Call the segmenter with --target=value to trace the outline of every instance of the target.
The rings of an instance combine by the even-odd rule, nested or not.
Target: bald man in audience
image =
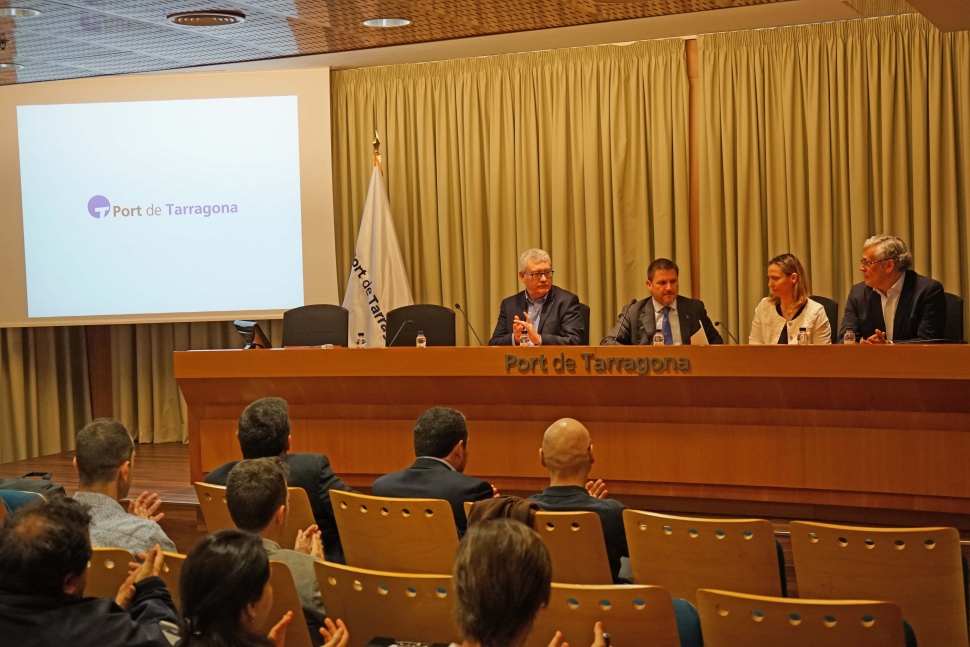
[[[540,452],[540,463],[550,471],[550,485],[542,493],[528,497],[542,509],[549,511],[593,511],[600,517],[610,566],[615,582],[622,583],[627,579],[620,576],[621,558],[629,556],[622,514],[627,507],[615,500],[605,498],[606,492],[602,481],[592,482],[588,479],[595,458],[590,434],[584,425],[575,419],[564,418],[555,422],[545,431]]]

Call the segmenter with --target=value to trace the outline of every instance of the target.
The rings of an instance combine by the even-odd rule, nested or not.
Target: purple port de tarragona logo
[[[101,195],[95,195],[88,201],[88,211],[90,215],[96,219],[106,217],[111,207],[109,200],[105,197]]]

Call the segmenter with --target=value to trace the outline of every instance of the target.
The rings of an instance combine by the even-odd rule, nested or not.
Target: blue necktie
[[[663,315],[661,329],[664,339],[664,345],[673,345],[673,341],[672,332],[668,316],[671,309],[671,306],[667,306],[662,309]]]

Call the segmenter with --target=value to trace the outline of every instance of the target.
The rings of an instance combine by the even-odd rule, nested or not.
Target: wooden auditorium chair
[[[773,527],[769,521],[758,519],[709,519],[673,516],[627,509],[623,513],[634,583],[662,585],[674,596],[696,604],[696,591],[701,588],[711,588],[778,597],[785,595],[783,556],[775,539]]]
[[[225,529],[234,529],[235,527],[228,509],[225,493],[227,487],[201,482],[194,483],[208,532],[214,532]],[[298,532],[307,528],[316,523],[308,495],[304,489],[296,487],[288,487],[288,511],[280,542],[280,547],[292,549]]]
[[[261,635],[266,635],[273,626],[280,621],[287,611],[293,611],[293,618],[286,631],[285,647],[313,647],[306,619],[302,609],[301,602],[290,570],[286,564],[282,562],[271,560],[270,565],[271,570],[270,581],[273,591],[273,604],[263,626],[258,629]]]
[[[163,551],[164,559],[162,570],[160,577],[165,583],[170,593],[174,604],[177,609],[181,609],[179,582],[180,574],[187,555]]]
[[[597,514],[589,511],[577,512],[550,512],[542,511],[535,514],[534,528],[549,551],[552,562],[552,582],[578,584],[613,584],[613,578],[607,554],[601,521]]]
[[[120,587],[129,576],[129,564],[136,561],[132,553],[126,550],[117,548],[104,548],[94,547],[88,565],[87,580],[84,592],[85,597],[100,597],[114,600],[117,595]]]
[[[332,504],[347,564],[359,568],[393,572],[451,574],[458,545],[458,538],[452,509],[447,501],[435,499],[411,499],[378,497],[330,489]]]
[[[454,607],[454,588],[451,576],[387,572],[357,568],[319,561],[314,564],[324,607],[329,617],[343,619],[350,636],[349,647],[364,647],[374,637],[393,638],[400,641],[449,644],[460,641],[453,615]]]
[[[967,599],[958,531],[952,528],[871,528],[793,521],[790,525],[795,572],[800,596],[822,599],[882,599],[898,605],[914,632],[920,647],[968,647]]]
[[[699,614],[705,647],[885,647],[905,647],[902,613],[897,605],[886,602],[851,600],[816,600],[769,597],[705,589],[697,592]]]

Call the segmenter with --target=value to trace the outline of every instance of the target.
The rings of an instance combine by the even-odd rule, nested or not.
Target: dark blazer
[[[943,339],[946,320],[946,305],[942,283],[928,277],[922,276],[909,269],[905,275],[903,285],[894,319],[893,341],[921,339]],[[838,338],[841,344],[846,328],[852,328],[859,340],[870,337],[878,329],[885,332],[886,326],[883,314],[881,295],[863,282],[853,286],[848,296]]]
[[[581,345],[583,336],[584,324],[580,310],[578,296],[566,290],[552,286],[543,305],[537,330],[542,340],[542,345]],[[489,342],[489,346],[512,345],[513,317],[525,318],[523,314],[528,309],[525,290],[502,301],[498,320],[492,336]]]
[[[610,333],[601,341],[601,345],[652,345],[656,326],[655,313],[652,302],[652,297],[648,297],[624,308]],[[681,328],[681,337],[684,345],[690,345],[690,338],[703,326],[710,344],[723,344],[723,340],[707,315],[703,301],[678,296],[676,304]],[[631,325],[633,329],[633,335],[631,340]]]
[[[432,458],[419,458],[407,469],[380,477],[374,482],[372,493],[376,496],[400,498],[427,498],[447,500],[451,505],[459,537],[464,535],[466,528],[466,518],[463,505],[467,501],[476,501],[491,498],[493,494],[492,486],[486,482],[451,469],[441,462]]]
[[[307,492],[311,505],[315,520],[322,534],[325,556],[327,561],[343,564],[345,560],[329,494],[330,489],[351,492],[357,492],[344,483],[334,473],[326,455],[314,453],[285,454],[281,458],[289,469],[288,480],[289,486],[302,488]],[[238,461],[233,461],[217,468],[207,474],[204,479],[206,483],[225,486],[230,471]]]

